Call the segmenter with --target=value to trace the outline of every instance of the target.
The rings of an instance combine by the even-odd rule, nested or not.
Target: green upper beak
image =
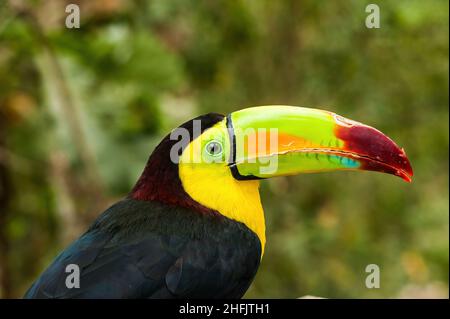
[[[399,176],[410,183],[413,172],[409,161],[403,149],[399,148],[390,138],[374,128],[345,118],[330,112],[316,109],[288,106],[262,106],[244,109],[228,115],[227,122],[232,148],[229,161],[229,165],[234,177],[239,180],[266,178],[274,176],[289,175],[301,173],[340,170],[363,170],[378,171]]]

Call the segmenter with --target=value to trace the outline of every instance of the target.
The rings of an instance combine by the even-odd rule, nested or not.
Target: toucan
[[[377,129],[324,110],[290,106],[271,105],[241,109],[226,116],[214,112],[200,116],[183,124],[166,136],[153,151],[138,181],[127,196],[104,211],[85,232],[61,253],[56,258],[26,292],[26,298],[241,298],[252,283],[263,256],[266,239],[264,214],[258,188],[262,179],[304,173],[343,170],[377,171],[395,175],[410,182],[414,173],[404,150]]]

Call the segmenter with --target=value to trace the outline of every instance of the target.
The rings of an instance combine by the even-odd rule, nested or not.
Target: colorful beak
[[[234,177],[241,180],[265,178],[303,173],[342,170],[362,170],[377,171],[395,175],[402,178],[406,181],[411,182],[413,172],[409,161],[403,149],[399,148],[390,138],[374,128],[345,118],[327,111],[307,108],[288,106],[262,106],[240,110],[227,115],[227,125],[232,144],[229,165]]]

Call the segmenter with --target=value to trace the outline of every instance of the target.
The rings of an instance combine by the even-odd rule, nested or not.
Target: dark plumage
[[[169,207],[161,203],[126,199],[112,206],[98,218],[89,230],[63,252],[56,259],[26,293],[25,298],[217,298],[239,298],[245,293],[255,274],[260,261],[261,247],[257,236],[244,225],[217,214],[204,214],[178,207]],[[80,289],[68,289],[65,284],[65,267],[69,264],[78,264],[81,270]]]

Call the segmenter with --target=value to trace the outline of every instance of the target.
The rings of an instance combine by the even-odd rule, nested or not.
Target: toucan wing
[[[239,247],[223,246],[219,242],[193,238],[182,232],[170,231],[171,225],[165,225],[165,218],[160,208],[147,204],[135,203],[136,201],[125,200],[113,206],[104,213],[91,228],[58,256],[26,293],[25,298],[185,298],[218,297],[241,297],[252,280],[257,267],[240,262],[242,252]],[[66,272],[66,267],[72,264],[77,265],[80,271],[79,278],[79,287],[69,288],[65,281],[71,273]],[[129,217],[127,226],[120,219],[124,211]],[[187,213],[183,212],[181,216],[185,217]],[[148,230],[143,225],[150,225]]]

